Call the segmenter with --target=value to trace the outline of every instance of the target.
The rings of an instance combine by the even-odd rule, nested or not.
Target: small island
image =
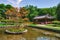
[[[12,34],[23,34],[28,31],[27,30],[27,29],[18,30],[20,29],[16,30],[17,29],[8,29],[10,30],[5,30],[5,33]]]

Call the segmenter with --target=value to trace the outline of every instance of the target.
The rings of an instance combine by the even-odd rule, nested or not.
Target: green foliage
[[[24,7],[28,10],[29,10],[28,16],[27,16],[30,20],[31,22],[32,20],[35,16],[38,16],[38,10],[37,12],[38,8],[31,5]]]
[[[3,9],[5,8],[5,4],[0,4],[0,8]]]
[[[59,24],[60,26],[60,21],[54,21],[51,23],[55,24]]]
[[[33,21],[33,19],[35,16],[46,15],[46,14],[50,14],[51,16],[53,16],[59,20],[60,20],[60,14],[59,13],[60,13],[60,4],[58,4],[58,6],[56,7],[55,5],[54,7],[50,7],[50,8],[37,8],[36,6],[33,6],[33,5],[28,5],[24,7],[25,9],[28,10],[28,13],[27,16],[29,18],[30,21]],[[0,4],[0,20],[1,18],[6,18],[6,16],[5,13],[9,9],[13,8],[13,6],[10,5],[8,3],[6,6],[5,4]],[[21,13],[24,13],[22,10]],[[16,12],[15,13],[16,13]],[[25,12],[26,13],[26,12]],[[24,15],[24,14],[23,15]]]
[[[5,14],[4,15],[5,11],[4,9],[0,9],[0,17],[5,18],[6,15]]]
[[[13,32],[22,32],[26,30],[25,28],[21,29],[17,29],[16,27],[16,29],[12,28],[10,29],[8,29],[8,31]]]
[[[27,17],[31,20],[29,21],[33,21],[33,19],[35,16],[39,16],[49,14],[52,16],[54,16],[56,19],[56,6],[48,8],[38,8],[35,6],[29,5],[28,7],[28,5],[24,7],[28,10],[29,10],[28,16]]]
[[[12,6],[8,4],[7,6],[6,4],[6,9],[14,8]]]
[[[59,21],[60,19],[60,3],[59,3],[56,10],[57,18]]]
[[[39,12],[39,16],[42,15],[44,15],[48,13],[48,8],[40,8],[38,12]]]
[[[12,6],[8,4],[9,5],[1,4],[0,5],[0,19],[6,18],[5,12],[8,11],[6,10],[12,8]]]

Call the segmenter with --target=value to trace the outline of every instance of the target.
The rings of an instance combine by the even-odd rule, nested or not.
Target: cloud
[[[13,4],[17,4],[17,5],[23,0],[6,0],[9,2]]]
[[[13,4],[15,4],[15,2],[11,0],[6,0],[9,2]]]
[[[7,0],[8,2],[17,7],[19,7],[19,3],[20,4],[22,0]]]
[[[18,4],[23,0],[18,0],[17,3]]]

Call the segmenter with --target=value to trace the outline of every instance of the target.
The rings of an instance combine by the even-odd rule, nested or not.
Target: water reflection
[[[0,32],[0,40],[60,40],[60,39],[53,36],[54,33],[50,33],[52,32],[49,33],[53,35],[49,36],[51,35],[45,35],[42,33],[46,32],[44,33],[48,32],[43,30],[38,29],[40,30],[32,28],[27,28],[28,30],[28,32],[23,34],[15,35],[6,34],[5,35],[4,30]]]
[[[57,38],[53,37],[37,37],[37,40],[59,40]]]

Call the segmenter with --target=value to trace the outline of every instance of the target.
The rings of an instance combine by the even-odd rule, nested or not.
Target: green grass
[[[38,24],[29,24],[29,26],[36,26]]]
[[[45,27],[56,30],[60,30],[60,25],[54,24],[47,24]]]
[[[6,24],[0,24],[0,27],[4,27],[11,26],[15,26],[15,23],[14,25]]]
[[[57,27],[51,26],[54,24],[48,24],[44,26],[39,26],[36,24],[31,24],[28,26],[34,27],[38,27],[50,29],[56,30],[60,30],[60,27],[56,26]],[[41,25],[41,24],[40,23],[40,25]]]
[[[11,32],[21,32],[25,30],[25,28],[21,29],[16,29],[10,28],[12,29],[7,29]]]

